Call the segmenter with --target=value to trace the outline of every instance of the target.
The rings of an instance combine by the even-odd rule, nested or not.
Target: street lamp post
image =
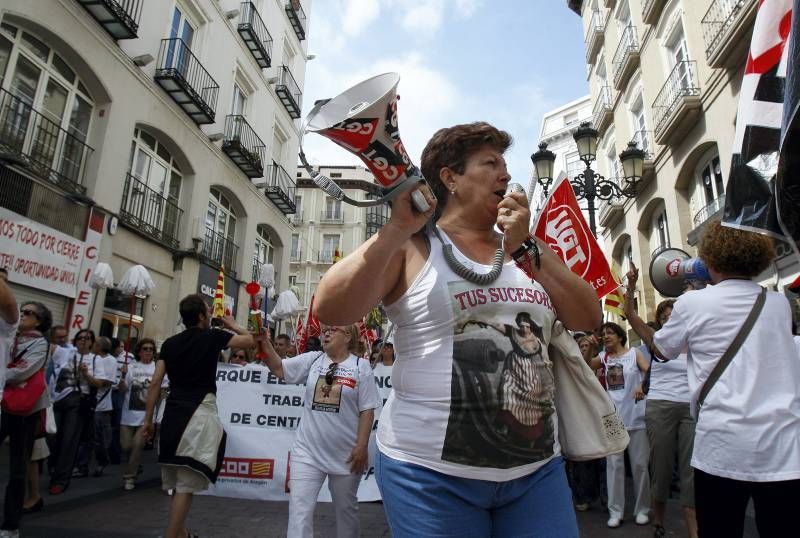
[[[634,141],[629,142],[627,148],[619,156],[623,166],[625,186],[620,186],[617,182],[608,180],[591,168],[591,162],[595,160],[598,140],[598,131],[588,122],[583,122],[573,135],[577,145],[580,159],[585,165],[585,170],[570,182],[577,198],[586,200],[591,232],[596,237],[596,226],[595,222],[596,200],[609,200],[613,198],[634,198],[637,194],[637,182],[642,179],[644,154]],[[546,195],[553,181],[554,153],[547,149],[547,143],[539,143],[539,150],[531,156],[538,182],[542,187]]]

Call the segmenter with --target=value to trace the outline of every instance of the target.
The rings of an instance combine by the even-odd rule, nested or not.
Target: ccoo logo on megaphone
[[[659,252],[652,258],[649,269],[649,274],[652,284],[661,295],[667,297],[677,297],[684,291],[686,281],[710,282],[710,276],[706,264],[699,258],[693,258],[683,250],[675,248],[668,248]]]

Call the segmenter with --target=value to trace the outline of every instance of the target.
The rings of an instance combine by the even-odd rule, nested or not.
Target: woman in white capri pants
[[[646,432],[644,395],[641,385],[643,373],[647,371],[649,364],[638,349],[630,349],[626,347],[627,337],[624,330],[617,323],[609,322],[601,326],[603,341],[606,350],[592,361],[592,369],[603,368],[609,395],[614,403],[630,437],[630,441],[626,450],[631,463],[635,493],[635,522],[640,525],[649,524],[650,495],[648,465],[649,459],[649,445]],[[609,518],[607,523],[608,527],[615,528],[621,524],[624,515],[625,493],[624,453],[607,456],[607,481]]]
[[[358,347],[358,332],[355,325],[341,327],[323,326],[321,331],[323,352],[313,351],[282,360],[267,342],[267,365],[274,375],[289,383],[305,383],[306,389],[304,410],[291,452],[289,520],[287,534],[288,538],[313,538],[313,516],[319,492],[326,477],[335,508],[337,538],[351,538],[359,536],[357,489],[368,462],[368,441],[374,418],[374,409],[379,406],[379,398],[373,372],[368,360],[358,358],[352,353]]]

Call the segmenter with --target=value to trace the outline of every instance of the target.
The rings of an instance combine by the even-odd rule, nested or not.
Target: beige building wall
[[[202,280],[226,261],[228,292],[238,299],[237,320],[245,323],[248,300],[243,285],[253,279],[257,241],[269,243],[260,256],[276,266],[278,292],[288,287],[289,257],[299,130],[298,110],[291,113],[281,93],[296,85],[297,108],[301,107],[308,39],[294,28],[292,17],[302,11],[304,30],[308,29],[311,0],[253,0],[260,18],[251,18],[238,0],[174,0],[133,2],[141,9],[135,37],[116,40],[78,0],[7,0],[0,5],[1,22],[35,37],[60,56],[77,75],[92,100],[86,143],[94,149],[81,181],[86,193],[74,203],[92,205],[120,223],[115,235],[104,231],[100,260],[111,265],[117,282],[131,265],[145,265],[157,286],[143,301],[139,335],[162,340],[178,330],[178,300],[188,293],[196,293]],[[170,36],[179,11],[180,36],[188,24],[192,29],[190,53],[219,86],[212,104],[214,121],[198,124],[156,80],[157,70],[166,65],[162,40]],[[180,188],[171,202],[181,213],[169,230],[165,224],[167,189],[158,193],[159,183],[149,176],[151,191],[133,191],[128,179],[135,170],[133,151],[136,129],[158,141],[159,159],[168,156],[180,172]],[[235,219],[235,231],[223,248],[208,240],[209,206],[212,189],[221,194]],[[228,143],[240,140],[248,148],[263,146],[256,161],[263,170],[248,173],[230,154]],[[259,41],[271,53],[271,66],[260,65],[238,28],[245,22],[259,32]],[[161,209],[154,228],[140,209],[150,196]],[[5,91],[14,91],[14,55],[1,85]],[[225,120],[231,114],[243,116],[249,128],[238,131]],[[92,326],[100,330],[104,299],[101,291]],[[213,89],[198,83],[195,91],[212,101]],[[258,137],[260,142],[245,140],[245,131]],[[14,45],[14,54],[29,54],[19,45]],[[33,107],[47,105],[38,97]],[[246,99],[235,99],[236,88]],[[32,176],[34,180],[47,183],[47,178]],[[72,196],[68,189],[57,195]],[[264,30],[272,37],[268,44]]]
[[[290,251],[291,261],[289,280],[300,290],[300,302],[306,310],[322,276],[332,263],[334,251],[337,244],[342,257],[350,254],[388,221],[389,207],[384,205],[367,208],[357,207],[333,200],[323,191],[315,186],[306,170],[299,168],[297,173],[298,191],[298,211],[293,219],[294,227]],[[357,200],[368,200],[369,188],[377,193],[373,175],[367,168],[360,166],[323,166],[317,168],[321,173],[336,181],[348,196]]]
[[[608,178],[618,175],[613,163],[631,140],[646,150],[645,175],[635,200],[620,199],[601,203],[598,220],[606,252],[617,270],[626,273],[631,258],[645,276],[654,251],[673,246],[695,255],[697,242],[705,224],[721,212],[728,177],[740,88],[758,0],[568,0],[567,6],[581,16],[594,124],[601,134],[595,168]],[[783,288],[799,270],[790,264],[784,251],[775,269],[761,276],[762,282]],[[663,299],[652,287],[648,278],[641,278],[637,294],[640,312],[651,320],[657,303]]]

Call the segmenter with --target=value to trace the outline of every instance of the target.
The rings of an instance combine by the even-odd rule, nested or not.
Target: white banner
[[[6,209],[0,207],[0,265],[8,270],[10,281],[35,288],[44,290],[75,299],[79,280],[79,271],[84,258],[85,243],[68,235]]]
[[[270,373],[267,368],[255,365],[241,366],[220,364],[217,373],[217,402],[220,418],[227,435],[227,445],[222,470],[216,484],[211,486],[206,493],[217,496],[266,500],[289,500],[287,478],[287,469],[290,465],[290,452],[303,411],[305,386],[285,384]],[[370,458],[368,469],[364,474],[358,492],[359,501],[373,501],[381,499],[374,475],[375,434],[380,413],[377,408],[369,445]],[[379,364],[374,371],[378,385],[378,391],[384,403],[391,390],[391,368]],[[319,502],[331,501],[326,481],[320,492]]]

